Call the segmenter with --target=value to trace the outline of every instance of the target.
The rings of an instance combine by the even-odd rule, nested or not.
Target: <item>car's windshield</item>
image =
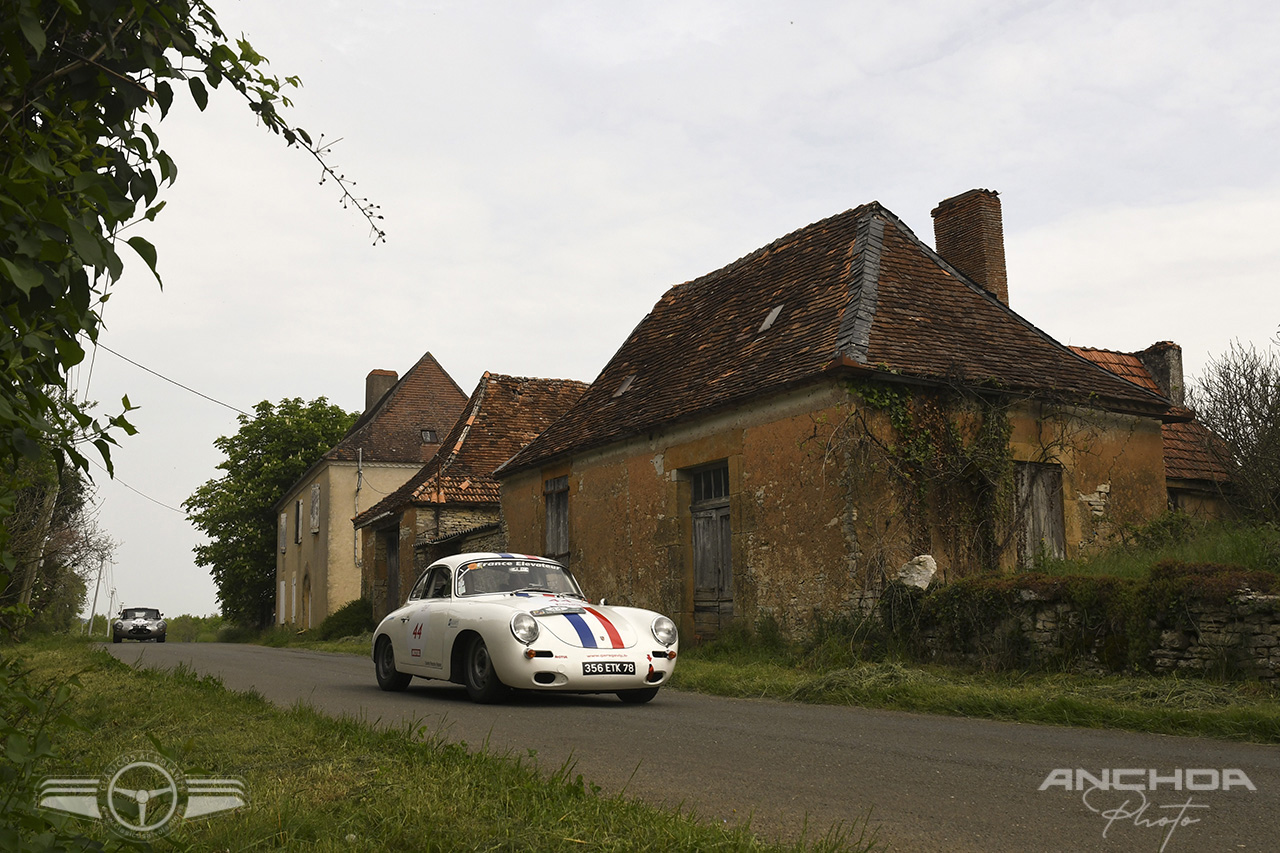
[[[580,589],[572,575],[563,567],[555,563],[515,559],[492,559],[463,564],[458,569],[456,579],[456,591],[459,596],[464,596],[523,591],[542,591],[582,597]]]
[[[123,618],[129,618],[134,619],[138,618],[147,619],[159,619],[159,610],[152,608],[129,608],[123,611]]]

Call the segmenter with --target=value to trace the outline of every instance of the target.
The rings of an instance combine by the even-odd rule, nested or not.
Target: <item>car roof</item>
[[[443,557],[430,565],[446,565],[452,569],[469,562],[492,560],[517,560],[532,561],[560,565],[556,561],[541,556],[510,553],[488,552],[471,552]]]

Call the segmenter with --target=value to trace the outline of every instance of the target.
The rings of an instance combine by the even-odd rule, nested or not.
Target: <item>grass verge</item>
[[[777,651],[769,661],[757,653],[742,651],[727,654],[711,646],[682,653],[671,686],[720,696],[763,697],[820,704],[846,705],[1053,725],[1105,728],[1265,743],[1280,743],[1280,695],[1275,688],[1256,682],[1220,682],[1191,678],[1136,676],[1094,676],[1063,673],[969,672],[958,668],[887,662],[859,662],[846,666],[812,665]]]
[[[218,680],[180,671],[135,670],[78,641],[45,641],[17,649],[35,673],[52,683],[76,682],[67,711],[83,725],[58,734],[59,757],[41,770],[50,774],[93,775],[127,752],[142,750],[161,751],[189,776],[234,776],[244,779],[251,803],[238,811],[186,823],[153,843],[154,849],[357,851],[581,850],[860,851],[873,849],[874,842],[861,827],[789,846],[765,843],[745,828],[725,828],[700,823],[692,813],[654,808],[621,795],[607,796],[568,766],[539,768],[534,757],[475,752],[416,726],[386,731],[359,720],[329,718],[302,704],[282,711],[255,694],[227,691]],[[85,820],[78,828],[90,835],[103,829]]]

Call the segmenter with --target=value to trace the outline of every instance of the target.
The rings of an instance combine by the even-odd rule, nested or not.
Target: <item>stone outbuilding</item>
[[[1222,460],[1227,457],[1225,448],[1201,422],[1193,419],[1185,422],[1167,422],[1162,425],[1167,502],[1169,509],[1204,518],[1222,518],[1231,514],[1226,496],[1230,486],[1230,475]],[[1181,347],[1174,342],[1162,341],[1136,353],[1072,346],[1072,350],[1119,376],[1142,387],[1162,394],[1179,406],[1186,404]]]
[[[571,380],[514,377],[485,372],[450,433],[444,437],[441,451],[395,491],[353,518],[354,528],[365,535],[361,592],[370,599],[377,619],[401,604],[421,572],[439,557],[475,550],[506,551],[506,535],[502,525],[499,485],[492,473],[567,410],[583,394],[587,384]]]
[[[366,379],[365,410],[343,439],[308,469],[274,506],[278,521],[275,616],[277,624],[293,624],[303,629],[317,627],[328,615],[361,595],[360,545],[358,532],[353,530],[350,519],[365,506],[399,487],[437,453],[442,438],[452,428],[467,401],[466,395],[428,351],[402,378],[393,370],[371,370]]]
[[[928,246],[891,212],[875,201],[797,230],[715,272],[668,289],[574,406],[498,471],[510,549],[541,553],[561,548],[591,595],[671,613],[689,639],[713,637],[734,619],[774,619],[787,631],[805,631],[815,616],[837,616],[859,606],[904,563],[921,554],[934,555],[942,578],[1083,553],[1107,540],[1117,524],[1155,517],[1166,505],[1162,425],[1191,417],[1163,394],[1117,377],[1059,343],[1009,307],[1000,200],[993,191],[974,190],[942,202],[933,212],[938,249]]]

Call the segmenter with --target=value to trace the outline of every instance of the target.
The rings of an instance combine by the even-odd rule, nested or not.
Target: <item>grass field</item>
[[[65,711],[80,725],[55,732],[56,758],[40,761],[39,775],[94,775],[122,755],[139,750],[160,752],[188,776],[234,776],[244,780],[251,804],[239,810],[185,823],[152,843],[156,850],[449,851],[633,851],[865,851],[874,847],[859,827],[802,843],[783,845],[760,840],[747,829],[701,824],[695,815],[657,808],[622,796],[606,796],[569,766],[541,767],[533,755],[506,755],[448,742],[436,733],[414,726],[386,731],[359,720],[328,718],[303,705],[281,711],[257,695],[227,691],[218,680],[183,671],[172,673],[133,669],[79,640],[44,640],[4,651],[21,655],[35,682],[51,686],[74,682]],[[89,820],[75,820],[76,830],[102,839],[103,827]]]

